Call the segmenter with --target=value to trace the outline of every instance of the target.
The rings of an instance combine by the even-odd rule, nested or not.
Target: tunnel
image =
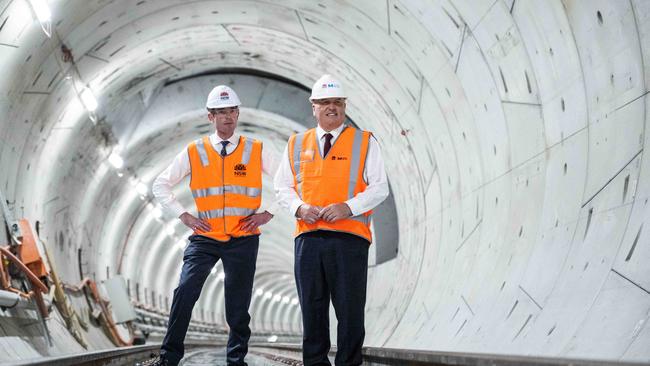
[[[162,209],[150,190],[153,180],[188,143],[214,131],[205,111],[205,98],[214,85],[225,84],[236,90],[242,101],[238,132],[260,140],[279,157],[291,135],[316,126],[308,98],[313,82],[326,73],[337,76],[348,90],[347,123],[373,133],[380,146],[392,193],[376,211],[373,229],[377,239],[370,248],[365,346],[389,349],[621,361],[650,362],[650,229],[643,226],[650,217],[650,162],[644,155],[646,123],[650,123],[650,2],[645,0],[539,0],[316,0],[191,0],[1,0],[0,5],[0,185],[6,231],[0,242],[6,249],[30,233],[48,271],[54,271],[81,326],[71,327],[51,293],[44,293],[48,317],[31,308],[0,307],[0,363],[111,349],[118,346],[93,319],[101,309],[78,284],[86,279],[97,284],[99,296],[111,300],[111,292],[102,286],[116,281],[137,317],[129,326],[154,339],[162,337],[190,230]],[[300,341],[302,326],[294,276],[293,216],[284,211],[263,227],[250,312],[253,335],[265,342]],[[225,330],[222,267],[215,266],[194,309],[190,339],[217,340]],[[193,200],[185,180],[173,190],[183,206],[193,210]],[[262,206],[274,202],[273,177],[265,175]],[[115,327],[117,338],[128,338],[124,323]],[[331,310],[333,344],[336,337],[335,316]]]

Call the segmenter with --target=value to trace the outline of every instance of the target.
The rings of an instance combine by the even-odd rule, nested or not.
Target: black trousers
[[[249,327],[250,317],[248,311],[251,300],[253,282],[259,245],[259,235],[235,238],[225,243],[204,236],[194,235],[189,237],[190,243],[184,253],[182,270],[178,287],[174,291],[167,332],[161,348],[161,356],[169,361],[172,365],[176,365],[182,358],[184,354],[184,340],[189,324],[193,308],[200,295],[204,283],[211,270],[220,258],[222,260],[225,274],[224,282],[225,314],[230,330],[226,353],[228,365],[246,365],[244,359],[248,350],[248,342],[251,332]]]
[[[303,327],[303,361],[305,366],[320,365],[331,365],[328,356],[331,344],[329,334],[329,306],[331,298],[338,321],[336,365],[362,365],[361,351],[365,336],[364,317],[367,278],[369,242],[361,237],[350,234],[326,231],[316,231],[299,235],[295,240],[295,276],[302,313]]]

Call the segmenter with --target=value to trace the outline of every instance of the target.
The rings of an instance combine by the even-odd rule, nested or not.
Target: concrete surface
[[[52,15],[52,38],[46,37],[27,0],[0,0],[0,187],[17,216],[39,223],[40,238],[54,258],[61,279],[74,284],[84,275],[100,281],[120,274],[128,280],[131,298],[165,312],[177,281],[186,231],[178,220],[157,214],[150,190],[152,180],[187,142],[211,131],[202,106],[209,89],[217,83],[231,83],[243,101],[239,130],[263,140],[266,147],[280,154],[289,135],[314,124],[307,99],[309,87],[325,71],[339,76],[349,92],[348,116],[359,127],[373,131],[381,145],[393,193],[394,214],[380,224],[385,232],[372,251],[366,321],[368,346],[428,350],[637,361],[650,361],[650,228],[644,226],[649,219],[650,164],[644,153],[650,103],[650,1],[508,0],[202,1],[48,0]],[[256,332],[300,335],[301,326],[293,279],[292,218],[279,215],[263,229],[251,323]],[[0,361],[66,352],[66,342],[80,349],[55,314],[48,324],[57,341],[49,347],[31,315],[0,310]],[[218,266],[196,307],[194,319],[223,325],[222,280]],[[92,122],[76,94],[84,84],[96,95],[99,106]],[[126,166],[117,172],[106,160],[118,144]],[[396,254],[376,265],[381,250],[398,239]],[[105,348],[109,342],[93,329],[89,340],[93,349]],[[175,191],[186,208],[193,203],[184,183]],[[61,42],[73,51],[75,66],[62,60]],[[267,205],[272,195],[269,177],[265,177],[264,200]],[[149,188],[144,195],[135,191],[138,180]]]

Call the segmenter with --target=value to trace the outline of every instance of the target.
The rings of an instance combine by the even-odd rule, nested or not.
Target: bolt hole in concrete
[[[597,11],[597,14],[598,22],[601,26],[603,23],[603,19],[602,15],[600,11]]]

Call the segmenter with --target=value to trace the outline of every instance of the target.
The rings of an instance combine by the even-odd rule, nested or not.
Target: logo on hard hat
[[[340,88],[340,86],[339,84],[331,83],[323,83],[321,87],[324,88]]]
[[[227,100],[229,99],[229,95],[226,91],[220,93],[220,99],[223,100]]]

